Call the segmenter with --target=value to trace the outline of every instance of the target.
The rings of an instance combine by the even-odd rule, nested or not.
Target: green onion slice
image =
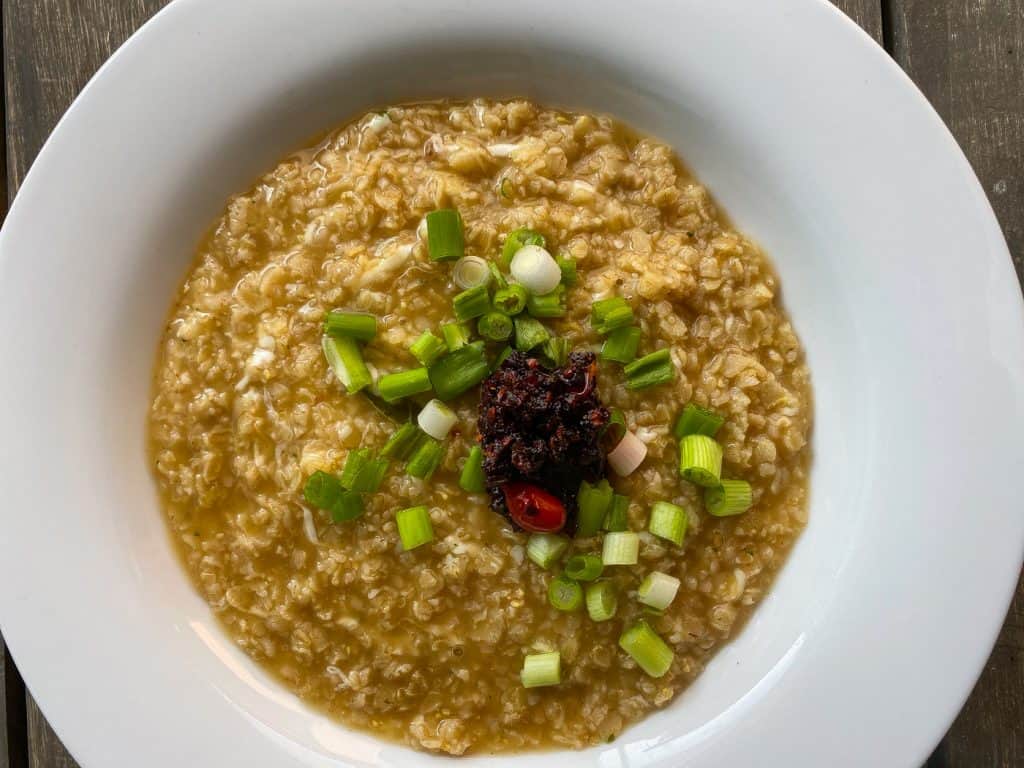
[[[343,337],[348,337],[365,342],[372,340],[376,334],[377,318],[369,313],[334,310],[327,313],[324,325],[324,331],[328,336]]]
[[[430,366],[447,351],[447,347],[444,341],[427,329],[410,345],[409,349],[415,358],[424,366]]]
[[[549,601],[552,606],[561,611],[576,611],[583,605],[583,590],[580,584],[564,575],[560,575],[550,582],[548,592]]]
[[[748,482],[741,480],[733,480],[723,479],[718,486],[708,487],[704,493],[704,500],[707,511],[713,516],[720,517],[735,515],[747,511],[753,504],[752,489]]]
[[[491,365],[491,372],[497,370],[508,357],[512,353],[513,349],[510,345],[506,345],[499,353]]]
[[[680,580],[672,576],[659,571],[653,571],[647,575],[639,587],[637,596],[640,603],[660,611],[664,611],[674,599],[680,586]]]
[[[723,453],[722,447],[713,439],[705,435],[693,434],[684,437],[680,443],[680,473],[683,478],[697,485],[705,487],[715,487],[719,485]]]
[[[500,267],[494,261],[488,261],[487,263],[489,272],[495,284],[496,290],[504,289],[508,287],[508,281],[501,271]]]
[[[653,535],[672,542],[678,546],[682,545],[688,525],[688,515],[682,507],[663,501],[659,501],[652,506],[648,528]]]
[[[605,334],[615,329],[633,324],[635,318],[632,310],[628,303],[620,296],[597,301],[592,305],[592,325],[598,333]]]
[[[474,445],[471,449],[468,457],[460,473],[459,484],[462,489],[470,493],[483,493],[486,489],[485,476],[483,470],[483,453],[480,445]]]
[[[403,549],[407,551],[428,543],[434,539],[434,534],[429,512],[426,506],[417,506],[396,512],[396,522]]]
[[[512,259],[516,252],[527,245],[535,245],[544,247],[546,243],[545,238],[540,234],[528,228],[519,228],[509,233],[503,246],[500,262],[501,270],[508,271],[510,267]]]
[[[408,459],[415,447],[421,432],[415,424],[410,422],[402,425],[388,440],[380,451],[381,457],[403,461]]]
[[[454,260],[464,257],[464,242],[463,223],[459,212],[453,209],[441,209],[426,214],[428,250],[431,261],[443,261]]]
[[[470,340],[470,336],[468,328],[464,325],[460,323],[449,323],[441,326],[441,331],[446,346],[449,352],[453,352],[469,344]]]
[[[440,400],[445,401],[451,400],[481,382],[490,372],[490,367],[484,354],[482,343],[478,342],[463,347],[443,357],[429,368],[429,377],[435,393]]]
[[[628,530],[628,510],[630,503],[629,497],[614,493],[611,505],[605,517],[603,526],[606,531],[613,532],[619,532]]]
[[[526,310],[532,316],[538,318],[548,318],[561,317],[566,314],[566,291],[563,285],[558,285],[553,291],[539,296],[530,294],[527,300]]]
[[[600,359],[605,362],[616,362],[624,364],[631,363],[636,357],[642,330],[636,326],[626,326],[612,331],[606,339],[599,354]]]
[[[363,463],[351,484],[349,490],[354,492],[371,493],[378,491],[389,464],[386,458],[369,458]]]
[[[356,491],[348,491],[343,493],[335,503],[330,508],[331,522],[338,523],[354,520],[363,514],[364,508],[363,498],[362,494]]]
[[[432,388],[427,367],[422,367],[405,371],[390,373],[380,377],[377,383],[377,391],[381,398],[388,402],[394,402],[402,398],[428,391]]]
[[[549,653],[533,654],[525,656],[521,676],[521,681],[524,688],[530,688],[557,685],[561,682],[560,654],[557,650]]]
[[[611,619],[616,613],[618,601],[614,584],[608,580],[602,580],[587,586],[585,592],[585,603],[589,617],[597,623]]]
[[[354,393],[369,386],[373,383],[372,377],[363,359],[360,349],[356,340],[350,337],[333,337],[325,335],[322,340],[322,347],[329,366],[349,394]]]
[[[306,501],[316,508],[329,510],[340,498],[344,493],[344,488],[337,477],[326,472],[318,470],[309,477],[304,485],[303,494]]]
[[[639,535],[633,532],[623,531],[625,532],[610,532],[605,535],[603,544],[602,561],[605,566],[616,565],[633,565],[638,562],[639,544]]]
[[[627,425],[624,413],[620,408],[613,408],[609,409],[610,417],[602,433],[602,442],[611,449],[620,443],[627,430]]]
[[[564,573],[569,578],[578,581],[588,582],[596,579],[601,575],[603,568],[603,564],[599,555],[587,553],[575,555],[569,558],[565,565]]]
[[[453,307],[456,316],[461,322],[482,316],[490,310],[491,306],[489,291],[486,285],[480,285],[473,288],[468,289],[456,295],[453,300]]]
[[[528,558],[542,568],[548,569],[559,559],[569,546],[569,540],[564,536],[547,533],[533,533],[527,541],[526,552]]]
[[[499,288],[494,295],[493,305],[496,310],[511,317],[520,314],[526,307],[528,300],[528,293],[523,286],[516,284],[509,284],[507,287]]]
[[[576,537],[581,538],[592,536],[599,532],[612,501],[613,491],[606,480],[601,480],[598,484],[592,485],[586,481],[582,481],[577,496],[578,512]]]
[[[629,628],[620,636],[619,646],[634,659],[643,671],[652,677],[660,678],[668,671],[674,658],[674,654],[672,650],[654,631],[646,622],[641,620]]]
[[[568,359],[570,348],[569,341],[561,337],[553,337],[545,341],[541,346],[541,353],[552,367],[561,367],[565,365]]]
[[[421,435],[406,464],[405,469],[406,473],[413,477],[424,479],[429,478],[440,464],[444,456],[445,445],[427,435]]]
[[[372,451],[368,448],[352,449],[348,454],[340,476],[340,483],[343,488],[347,490],[352,490],[358,476],[363,467],[372,457]]]
[[[513,322],[510,317],[500,312],[493,311],[485,314],[479,319],[477,327],[480,335],[484,338],[490,341],[503,341],[508,339],[512,335],[513,329]]]
[[[675,376],[675,368],[668,349],[664,348],[638,359],[625,366],[626,384],[629,389],[641,389],[672,381]]]
[[[549,331],[536,319],[526,316],[515,317],[514,323],[515,331],[515,346],[518,351],[528,352],[551,337]]]
[[[453,280],[461,289],[470,289],[478,287],[486,287],[491,278],[491,274],[488,262],[477,256],[465,256],[457,261],[453,270]]]
[[[458,421],[458,417],[452,409],[436,398],[429,401],[420,412],[417,417],[417,424],[422,431],[437,440],[443,440]]]
[[[701,434],[714,438],[724,421],[724,417],[710,410],[691,402],[686,405],[680,415],[673,429],[674,436],[680,440],[684,437],[691,434]]]
[[[562,284],[567,287],[571,287],[577,284],[578,280],[576,260],[569,256],[565,255],[557,255],[556,260],[562,274]]]

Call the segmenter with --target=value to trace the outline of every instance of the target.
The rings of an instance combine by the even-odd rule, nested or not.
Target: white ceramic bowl
[[[443,760],[345,730],[306,709],[243,657],[222,634],[171,553],[147,468],[143,434],[152,364],[162,320],[196,242],[228,197],[309,137],[373,105],[436,96],[527,95],[543,102],[610,112],[673,143],[733,216],[774,258],[813,372],[817,403],[811,520],[780,579],[747,628],[672,705],[627,730],[614,744],[557,755],[561,766],[917,766],[955,716],[990,650],[1020,568],[1024,526],[1019,510],[1024,343],[1021,299],[1001,233],[972,171],[936,115],[897,67],[855,26],[822,0],[591,3],[362,0],[178,0],[149,23],[105,66],[71,108],[36,161],[0,233],[0,328],[3,511],[0,515],[0,617],[5,638],[43,710],[84,768],[211,766],[424,766]],[[549,766],[552,755],[463,759],[464,766]]]

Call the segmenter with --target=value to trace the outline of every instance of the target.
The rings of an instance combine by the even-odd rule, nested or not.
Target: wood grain
[[[832,0],[833,4],[841,10],[855,22],[880,44],[883,44],[883,22],[881,0]]]
[[[893,56],[924,92],[954,134],[977,173],[1002,225],[1020,281],[1024,282],[1024,2],[1020,0],[893,0],[885,3],[885,20],[891,34]],[[1024,765],[1024,586],[1021,582],[991,659],[963,710],[929,763],[929,768],[1019,768]]]
[[[128,36],[169,0],[7,0],[3,4],[3,32],[7,160],[7,191],[13,196],[54,125],[96,70]],[[10,761],[10,768],[78,768],[30,696],[26,693],[22,717],[27,733],[28,758],[12,755],[20,762]]]

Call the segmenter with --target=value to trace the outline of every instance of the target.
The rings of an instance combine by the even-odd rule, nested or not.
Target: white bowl
[[[0,387],[3,507],[0,517],[0,617],[5,638],[42,709],[84,768],[211,766],[423,766],[443,760],[346,730],[307,709],[235,650],[191,588],[169,545],[146,463],[144,425],[157,339],[168,305],[200,236],[232,193],[314,134],[371,106],[435,96],[526,95],[550,103],[610,112],[673,143],[736,220],[774,256],[791,313],[808,351],[817,399],[811,520],[780,579],[745,630],[672,705],[630,728],[613,744],[556,756],[561,766],[917,766],[953,720],[988,655],[1020,568],[1024,533],[1016,483],[1023,465],[1024,315],[1005,243],[972,171],[941,122],[902,72],[853,24],[821,0],[751,0],[572,4],[537,0],[502,3],[300,0],[177,0],[142,29],[97,75],[66,115],[35,163],[0,233],[0,356],[7,372]],[[464,766],[549,766],[554,758],[544,754],[462,760]]]

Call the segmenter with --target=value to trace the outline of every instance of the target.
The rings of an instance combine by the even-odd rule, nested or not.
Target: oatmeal
[[[239,647],[301,697],[345,723],[419,748],[451,754],[505,752],[552,746],[578,748],[612,739],[644,715],[671,702],[735,633],[768,589],[806,521],[812,401],[809,374],[797,336],[779,301],[777,276],[760,248],[735,230],[666,144],[634,134],[608,117],[550,110],[525,101],[403,105],[367,115],[281,164],[233,199],[204,242],[176,298],[159,351],[150,417],[152,461],[172,536],[192,581]],[[552,607],[547,588],[560,569],[544,570],[526,556],[527,535],[489,507],[489,495],[460,488],[459,472],[477,438],[478,386],[447,402],[457,416],[434,474],[414,478],[393,461],[358,519],[338,523],[304,499],[303,486],[316,471],[337,474],[357,448],[380,449],[416,405],[345,392],[320,349],[325,314],[338,307],[375,315],[376,336],[360,348],[372,377],[419,366],[408,348],[423,332],[453,321],[451,265],[428,258],[425,215],[448,207],[462,214],[466,254],[495,259],[509,233],[525,226],[542,234],[550,251],[574,259],[578,278],[565,294],[565,314],[542,322],[572,349],[598,351],[604,338],[592,328],[592,306],[599,300],[622,296],[635,313],[640,356],[665,349],[675,377],[654,387],[629,389],[623,365],[600,362],[597,390],[604,406],[624,413],[626,429],[647,449],[640,467],[626,477],[608,476],[616,494],[629,497],[625,524],[640,538],[637,564],[606,567],[602,577],[618,591],[618,610],[605,622]],[[721,415],[722,476],[749,481],[753,506],[742,515],[710,516],[702,488],[682,479],[673,423],[685,404],[694,402]],[[619,645],[620,635],[642,617],[674,652],[667,673],[652,678]],[[654,570],[679,580],[678,593],[661,615],[644,610],[636,595],[643,579]],[[433,540],[406,552],[400,543],[395,512],[419,506],[427,508]],[[527,689],[519,679],[526,655],[560,653],[561,684]],[[650,512],[661,501],[685,510],[686,533],[681,547],[648,532]],[[602,552],[601,535],[573,539],[567,555]]]

